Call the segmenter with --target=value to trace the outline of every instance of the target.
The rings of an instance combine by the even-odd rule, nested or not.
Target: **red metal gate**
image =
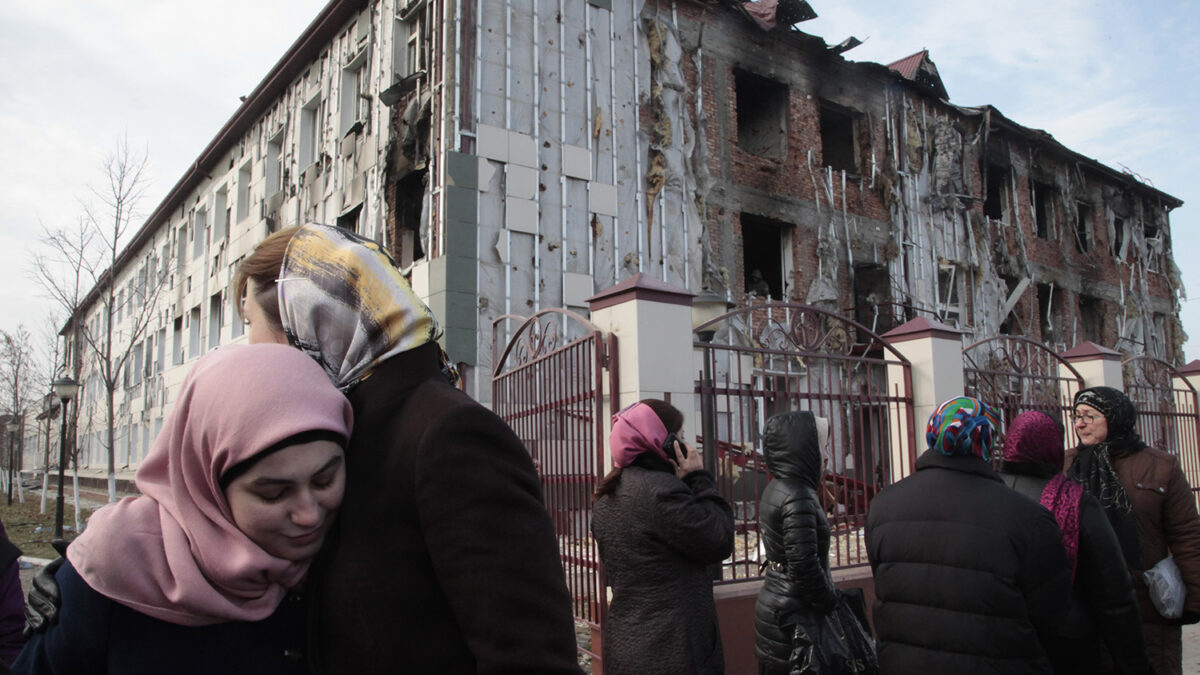
[[[838,569],[868,565],[862,532],[868,505],[878,491],[911,469],[915,441],[910,362],[863,325],[815,307],[786,303],[768,303],[734,310],[697,328],[701,340],[694,344],[704,362],[695,387],[702,422],[701,443],[704,448],[716,448],[716,473],[719,489],[734,507],[738,536],[733,560],[725,563],[722,578],[727,581],[758,577],[758,501],[769,478],[762,452],[761,431],[766,420],[775,413],[805,409],[831,421],[831,442],[822,494],[834,535],[831,545],[831,567]]]
[[[1045,413],[1062,424],[1065,432],[1064,443],[1070,445],[1073,441],[1070,418],[1074,396],[1084,385],[1082,376],[1073,366],[1043,344],[1021,336],[1003,335],[975,342],[963,349],[964,394],[977,398],[997,410],[1001,418],[1002,431],[1007,428],[1008,422],[1021,412],[1036,410]],[[1001,457],[1003,438],[1003,432],[997,438],[994,456]]]
[[[1123,362],[1125,391],[1138,411],[1136,428],[1143,441],[1150,446],[1178,456],[1193,494],[1200,500],[1200,440],[1198,397],[1196,389],[1170,363],[1151,356],[1137,356]]]
[[[494,411],[516,431],[538,467],[548,511],[553,519],[576,618],[598,629],[607,605],[597,548],[589,533],[592,491],[604,472],[604,438],[608,416],[616,410],[604,411],[605,375],[609,378],[609,391],[617,391],[616,337],[604,335],[585,318],[564,309],[547,309],[529,317],[506,315],[493,321],[492,403]],[[513,322],[520,322],[511,334],[506,331]]]

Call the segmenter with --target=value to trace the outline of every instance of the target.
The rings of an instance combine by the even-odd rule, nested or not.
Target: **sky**
[[[122,137],[149,157],[147,188],[139,210],[143,218],[150,213],[252,90],[324,6],[325,0],[209,0],[203,3],[162,0],[3,0],[0,4],[0,200],[0,329],[41,331],[51,304],[35,281],[30,265],[43,227],[67,228],[78,220],[90,188],[104,185],[102,162]],[[1200,358],[1200,264],[1200,193],[1197,125],[1187,121],[1200,106],[1200,76],[1195,66],[1200,49],[1200,7],[1192,0],[1129,3],[1112,0],[1011,0],[1001,5],[943,0],[809,0],[819,17],[799,27],[834,44],[853,34],[865,43],[843,55],[850,60],[888,63],[927,48],[955,105],[991,105],[1019,124],[1048,131],[1069,148],[1119,170],[1127,169],[1186,204],[1171,214],[1174,252],[1186,289],[1198,298],[1182,301],[1182,321],[1191,338],[1185,346],[1185,360]]]

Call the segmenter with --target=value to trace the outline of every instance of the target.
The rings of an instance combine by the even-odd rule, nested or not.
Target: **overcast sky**
[[[210,0],[200,3],[171,0],[3,0],[0,4],[0,312],[0,328],[38,330],[50,304],[34,281],[28,264],[42,225],[61,228],[76,221],[89,186],[103,185],[102,161],[123,135],[150,155],[149,183],[140,214],[148,215],[239,105],[238,96],[249,93],[325,5],[324,0]],[[844,55],[851,60],[889,63],[926,47],[938,67],[953,103],[969,106],[991,104],[1019,124],[1048,131],[1067,146],[1117,169],[1128,169],[1187,203],[1171,215],[1175,254],[1187,288],[1200,299],[1200,201],[1197,124],[1189,121],[1200,103],[1196,56],[1200,51],[1199,12],[1194,0],[1159,0],[1153,4],[1095,0],[1017,0],[969,5],[955,0],[809,0],[820,17],[800,26],[834,45],[852,34],[866,43]],[[1200,303],[1184,301],[1184,329],[1194,336],[1185,347],[1187,360],[1200,358]]]

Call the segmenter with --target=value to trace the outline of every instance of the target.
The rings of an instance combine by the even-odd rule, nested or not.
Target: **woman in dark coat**
[[[766,551],[765,579],[755,606],[756,652],[762,674],[789,673],[794,665],[792,637],[796,624],[815,625],[816,620],[802,620],[802,615],[818,617],[828,614],[836,604],[837,596],[828,565],[830,528],[816,491],[822,476],[823,458],[816,417],[809,411],[795,411],[772,416],[764,427],[764,453],[772,477],[763,494],[759,512],[760,535]]]
[[[313,670],[331,675],[387,671],[448,674],[505,673],[579,674],[570,598],[553,529],[530,454],[505,422],[457,387],[457,374],[436,341],[442,332],[436,318],[410,287],[388,255],[375,243],[342,229],[312,224],[271,234],[239,267],[237,294],[242,295],[252,341],[282,341],[314,357],[353,406],[357,426],[347,449],[346,495],[335,532],[314,565]]]
[[[640,675],[723,674],[724,662],[709,569],[732,554],[734,531],[731,507],[718,493],[712,475],[703,470],[700,454],[677,437],[683,425],[683,414],[666,402],[647,399],[614,415],[610,443],[615,468],[598,486],[591,527],[612,592],[612,601],[603,629],[603,664],[606,675]]]
[[[141,494],[104,507],[92,515],[84,532],[72,542],[56,577],[63,603],[56,623],[33,635],[13,665],[13,673],[86,675],[164,673],[180,674],[305,674],[305,579],[342,500],[344,481],[344,445],[353,425],[350,405],[312,361],[294,349],[277,345],[225,346],[195,362],[150,453],[138,470],[136,482]]]
[[[1031,410],[1019,415],[1009,424],[1003,450],[1001,477],[1013,489],[1039,503],[1053,513],[1062,533],[1063,544],[1073,575],[1072,600],[1066,617],[1060,625],[1060,636],[1047,646],[1056,672],[1083,675],[1099,675],[1105,673],[1142,674],[1154,673],[1147,659],[1133,588],[1117,538],[1096,499],[1084,493],[1082,486],[1062,474],[1064,452],[1062,426],[1044,413]]]
[[[1133,579],[1149,661],[1159,675],[1182,673],[1182,648],[1181,623],[1195,623],[1200,617],[1200,519],[1192,492],[1177,457],[1158,449],[1147,447],[1136,432],[1137,409],[1124,393],[1112,387],[1100,386],[1081,390],[1074,399],[1074,428],[1080,442],[1067,474],[1083,484],[1085,491],[1097,498],[1114,529]],[[1170,620],[1159,615],[1153,606],[1142,573],[1169,555],[1175,559],[1187,589],[1183,618]]]

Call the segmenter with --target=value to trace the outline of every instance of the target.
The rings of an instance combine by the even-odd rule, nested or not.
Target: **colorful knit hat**
[[[941,404],[930,417],[926,431],[927,447],[948,456],[973,456],[989,461],[993,438],[993,432],[999,425],[998,415],[988,406],[974,397],[961,396],[949,400]]]

